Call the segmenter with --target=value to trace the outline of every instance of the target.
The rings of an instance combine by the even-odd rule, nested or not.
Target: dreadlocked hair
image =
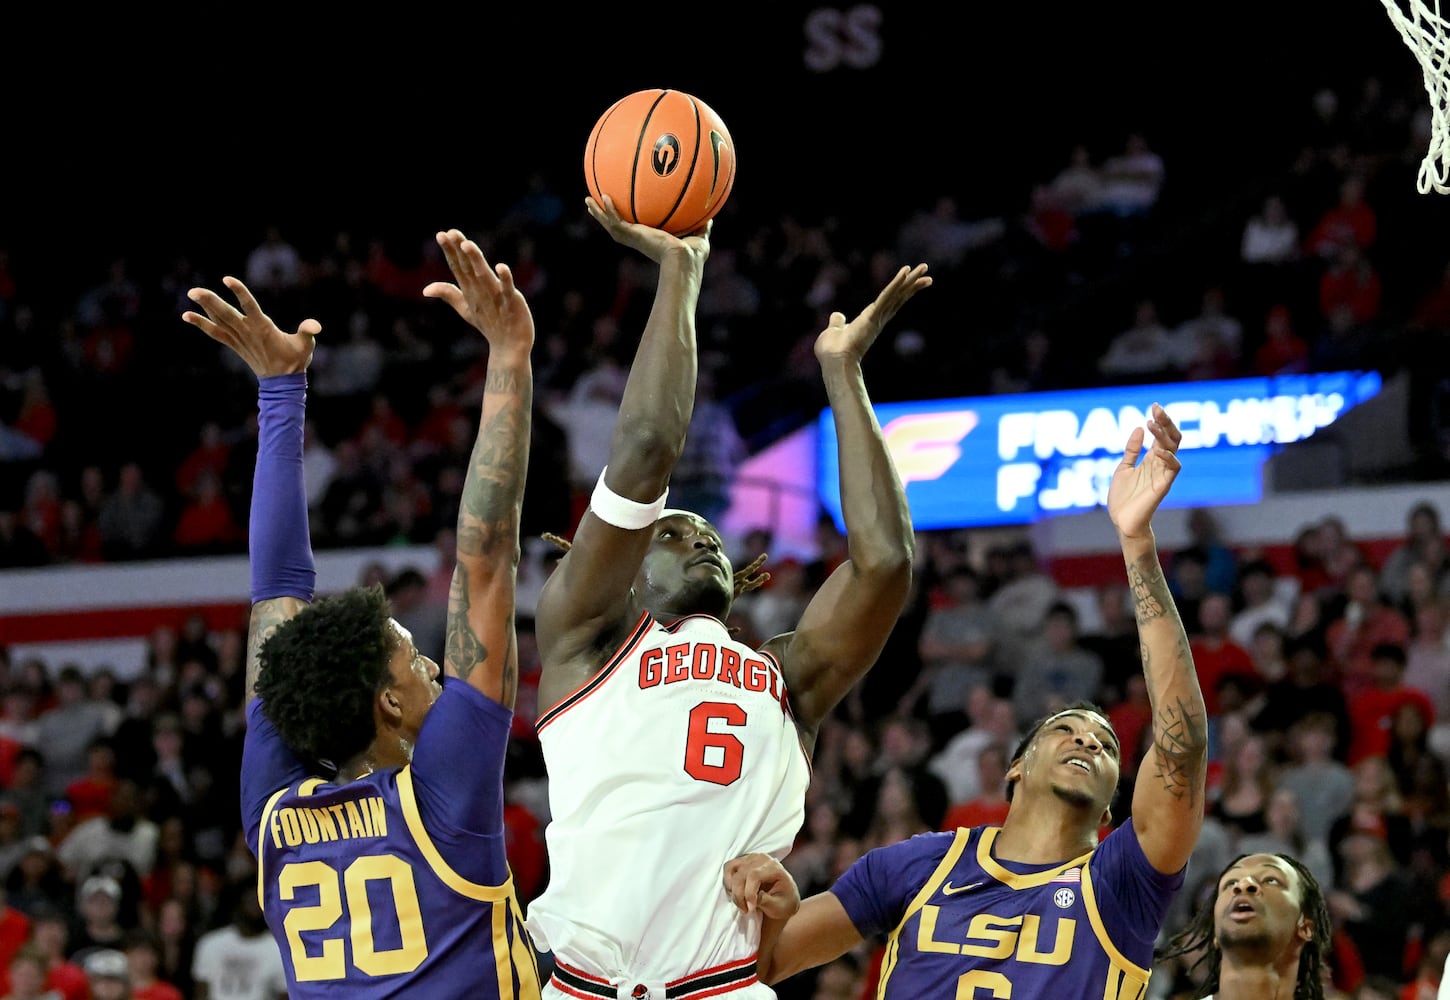
[[[745,567],[734,572],[733,581],[734,598],[738,598],[743,594],[759,589],[771,579],[771,573],[759,571],[769,556],[762,554]],[[566,553],[573,547],[569,541],[554,533],[544,532],[541,537]]]
[[[1314,937],[1301,952],[1293,1000],[1324,1000],[1323,971],[1328,964],[1332,935],[1330,920],[1323,892],[1316,878],[1298,859],[1285,854],[1275,854],[1278,858],[1289,864],[1298,874],[1302,892],[1301,913],[1313,923]],[[1199,907],[1190,923],[1170,940],[1158,954],[1159,961],[1186,955],[1202,949],[1202,954],[1189,969],[1190,976],[1198,977],[1202,967],[1202,981],[1198,992],[1212,996],[1219,988],[1222,954],[1216,939],[1214,913],[1218,882],[1226,872],[1248,855],[1242,853],[1220,872],[1212,891]]]
[[[289,748],[302,759],[334,770],[367,748],[375,737],[374,696],[392,678],[387,664],[399,641],[389,626],[390,610],[381,585],[355,588],[318,600],[281,625],[263,644],[259,652],[260,671],[255,690],[265,714]]]

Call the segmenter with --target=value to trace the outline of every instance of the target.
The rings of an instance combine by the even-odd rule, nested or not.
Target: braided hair
[[[1328,962],[1332,933],[1330,918],[1322,889],[1310,870],[1291,855],[1275,854],[1298,873],[1301,886],[1301,915],[1311,920],[1315,934],[1300,956],[1293,1000],[1324,1000],[1323,972]],[[1157,957],[1161,960],[1184,956],[1202,949],[1202,955],[1189,969],[1190,975],[1196,975],[1203,966],[1203,980],[1199,988],[1204,995],[1213,995],[1219,988],[1222,953],[1217,941],[1214,912],[1217,895],[1216,887],[1223,874],[1239,863],[1248,854],[1241,854],[1222,870],[1215,882],[1215,891],[1201,905],[1188,925],[1171,939]]]

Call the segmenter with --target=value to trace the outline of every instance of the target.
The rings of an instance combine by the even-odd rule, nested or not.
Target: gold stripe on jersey
[[[318,777],[313,777],[305,780],[298,786],[297,795],[300,797],[306,797],[312,795],[316,788],[321,785],[326,783],[326,779]]]
[[[882,962],[876,995],[877,1000],[884,1000],[887,984],[899,955],[901,932],[912,915],[924,905],[950,873],[964,852],[973,832],[972,828],[958,828],[952,842],[938,866],[906,908],[901,920],[888,936],[886,951]]]
[[[519,1000],[540,1000],[541,988],[537,973],[537,958],[529,936],[526,931],[522,908],[518,901],[516,893],[511,892],[508,907],[513,916],[514,936],[512,948],[513,965],[517,970],[520,982]]]
[[[264,854],[266,835],[269,828],[271,815],[279,801],[288,790],[289,786],[284,786],[272,795],[266,802],[261,818],[258,834],[258,842],[256,846],[257,871],[257,893],[259,905],[265,909],[264,886]]]
[[[991,855],[991,848],[1000,830],[997,826],[983,829],[982,835],[977,844],[977,860],[984,872],[1011,888],[1016,889],[1035,888],[1051,882],[1073,866],[1084,865],[1091,855],[1091,851],[1053,868],[1033,874],[1015,874],[997,862]]]
[[[1109,968],[1103,994],[1104,1000],[1140,1000],[1145,995],[1150,973],[1125,957],[1111,940],[1102,921],[1091,878],[1090,865],[1084,864],[1081,885],[1084,906],[1091,927],[1102,949],[1109,960]]]
[[[430,867],[440,880],[451,889],[464,897],[480,901],[497,903],[509,899],[513,893],[513,885],[511,876],[502,885],[486,886],[471,882],[457,873],[446,863],[437,849],[423,823],[418,809],[410,765],[398,771],[397,784],[401,809],[407,826],[417,846]]]

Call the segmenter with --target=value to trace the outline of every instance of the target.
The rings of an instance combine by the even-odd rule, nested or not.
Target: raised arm
[[[876,661],[904,606],[911,580],[914,536],[904,490],[893,465],[865,387],[860,361],[888,321],[911,297],[932,283],[925,264],[901,268],[875,299],[850,323],[837,311],[815,343],[838,441],[841,494],[849,558],[832,573],[809,602],[795,631],[766,644],[781,657],[798,722],[808,735]]]
[[[204,312],[185,311],[181,318],[234,351],[259,378],[259,437],[249,524],[251,607],[247,652],[246,698],[254,698],[262,642],[283,622],[297,614],[314,596],[315,576],[302,467],[307,368],[313,355],[315,336],[322,331],[316,320],[305,320],[294,334],[285,333],[264,313],[246,286],[235,277],[224,277],[223,284],[237,296],[238,309],[210,290],[193,288],[187,294]]]
[[[1207,714],[1185,630],[1169,590],[1157,552],[1151,519],[1181,469],[1176,453],[1182,434],[1164,410],[1154,403],[1148,423],[1154,444],[1144,453],[1145,429],[1134,428],[1109,488],[1108,509],[1120,541],[1137,618],[1141,657],[1152,709],[1152,745],[1140,767],[1132,802],[1132,822],[1145,855],[1158,871],[1174,874],[1186,864],[1201,829],[1204,814],[1207,753]]]
[[[628,376],[611,443],[606,467],[567,553],[552,573],[540,596],[536,614],[545,685],[550,686],[550,666],[563,663],[598,666],[604,662],[596,656],[601,640],[631,612],[630,589],[644,556],[672,472],[681,453],[693,409],[697,374],[695,315],[704,263],[709,253],[709,228],[681,240],[661,230],[624,222],[607,196],[603,204],[586,198],[589,212],[617,242],[640,251],[658,264],[659,274],[651,311]]]
[[[442,299],[486,337],[489,347],[479,427],[465,478],[457,525],[456,563],[450,588],[444,669],[508,708],[514,705],[517,682],[515,615],[520,515],[529,448],[533,385],[530,354],[536,333],[531,313],[506,264],[491,267],[477,244],[455,229],[435,236],[457,283],[435,282],[424,288],[424,296]]]

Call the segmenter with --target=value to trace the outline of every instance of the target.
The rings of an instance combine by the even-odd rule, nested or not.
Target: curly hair
[[[1023,757],[1045,724],[1049,721],[1067,712],[1092,712],[1106,719],[1107,715],[1106,710],[1093,701],[1079,700],[1047,714],[1036,720],[1022,738],[1007,762],[1009,767]],[[1006,796],[1008,803],[1012,801],[1016,785],[1016,781],[1009,781],[1006,790]]]
[[[390,608],[381,585],[354,588],[317,601],[283,624],[262,644],[259,655],[261,668],[255,689],[265,714],[291,750],[306,761],[334,769],[363,751],[375,738],[374,697],[391,679],[388,662],[399,642],[390,624]]]
[[[1276,854],[1297,872],[1302,887],[1301,914],[1309,918],[1314,926],[1314,938],[1301,953],[1293,1000],[1324,1000],[1323,970],[1327,967],[1332,937],[1331,923],[1323,892],[1317,880],[1305,865],[1292,856]],[[1199,991],[1205,995],[1214,995],[1219,987],[1222,953],[1217,941],[1214,913],[1218,883],[1225,873],[1249,855],[1241,854],[1228,864],[1215,879],[1213,892],[1205,899],[1188,925],[1171,939],[1158,953],[1159,960],[1181,957],[1203,949],[1203,953],[1189,969],[1189,974],[1196,977],[1203,966],[1203,976]]]

